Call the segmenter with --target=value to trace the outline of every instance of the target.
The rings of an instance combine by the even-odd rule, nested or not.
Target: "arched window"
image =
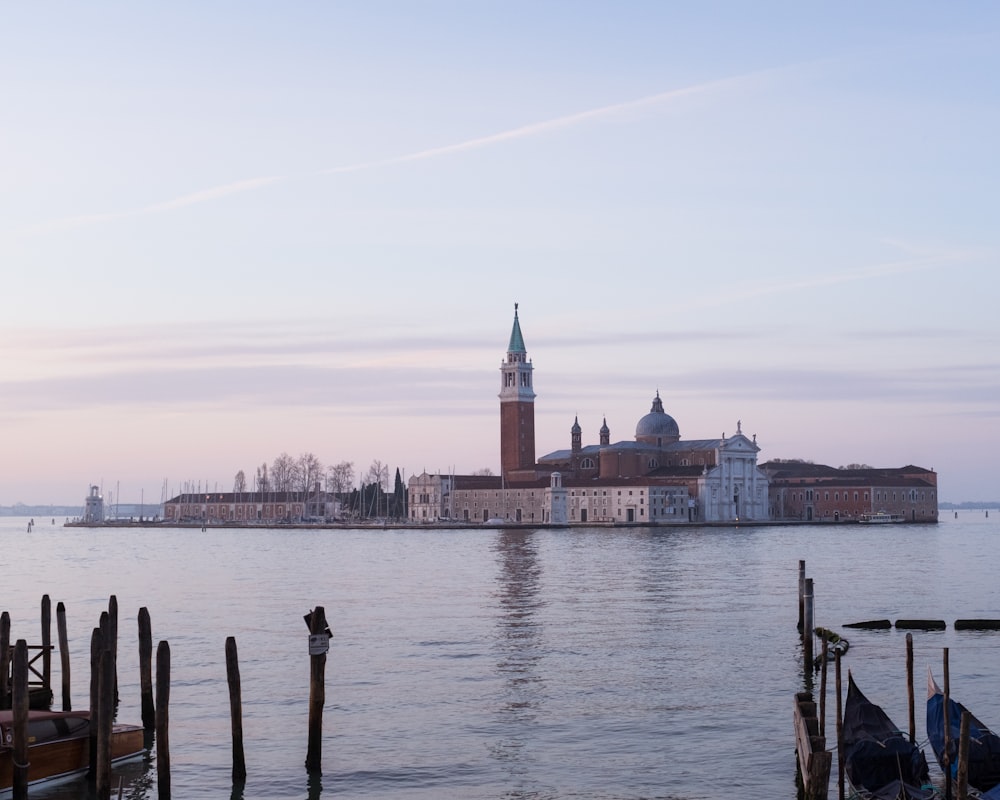
[[[595,464],[593,459],[588,457],[581,460],[580,465],[581,469],[595,469]]]
[[[659,464],[656,458],[650,458],[648,462],[648,469],[654,469],[658,468]]]

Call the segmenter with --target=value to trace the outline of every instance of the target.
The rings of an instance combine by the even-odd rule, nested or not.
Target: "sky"
[[[1000,315],[998,309],[1000,234],[1000,5],[990,2],[704,3],[471,0],[331,2],[83,3],[3,3],[0,55],[0,505],[81,502],[92,483],[123,502],[154,502],[188,484],[232,491],[234,478],[282,455],[315,454],[326,466],[349,460],[361,474],[376,460],[403,473],[499,470],[499,367],[508,345],[515,302],[534,371],[537,456],[568,447],[575,417],[589,445],[606,418],[613,441],[629,440],[657,391],[686,439],[755,433],[761,459],[800,458],[831,465],[922,466],[938,472],[941,501],[1000,500]]]

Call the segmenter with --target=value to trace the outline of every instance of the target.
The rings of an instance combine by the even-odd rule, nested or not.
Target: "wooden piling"
[[[0,680],[0,708],[6,708],[10,707],[11,700],[8,683],[5,677],[10,674],[11,664],[10,637],[10,617],[8,612],[4,611],[0,616],[0,677],[4,678]]]
[[[13,800],[28,800],[28,775],[29,765],[28,754],[29,672],[27,643],[23,639],[17,641],[14,649],[13,664],[12,707],[13,714],[14,736],[12,759],[13,769]]]
[[[908,696],[908,710],[909,734],[911,745],[916,743],[915,701],[914,690],[914,671],[913,638],[911,633],[906,633],[906,661]]]
[[[52,653],[51,632],[51,602],[49,594],[43,594],[41,602],[41,643],[42,649],[41,658],[42,662],[41,677],[43,689],[51,699],[51,657]]]
[[[804,651],[804,661],[807,674],[811,674],[813,662],[813,605],[814,601],[813,590],[813,579],[807,578],[805,582],[804,609],[802,640]]]
[[[804,636],[804,606],[806,571],[806,564],[805,560],[799,560],[799,572],[798,579],[799,583],[798,590],[798,629]]]
[[[838,650],[835,655],[835,679],[836,701],[836,722],[838,765],[838,800],[845,800],[845,765],[843,741],[843,719],[842,696],[841,654]]]
[[[96,722],[97,732],[96,791],[98,800],[110,800],[111,790],[112,733],[115,699],[115,674],[114,655],[109,647],[104,647],[99,657],[98,700],[99,714]]]
[[[943,715],[944,735],[943,770],[945,774],[945,797],[950,800],[952,796],[952,781],[950,752],[951,748],[951,732],[949,708],[950,702],[950,681],[949,650],[946,646],[943,650]]]
[[[826,695],[827,683],[827,663],[829,647],[829,639],[825,629],[822,639],[821,664],[820,701],[819,706],[819,735],[825,738]]]
[[[88,730],[89,749],[88,772],[88,781],[92,782],[96,781],[98,745],[97,734],[98,722],[100,714],[99,697],[100,655],[104,648],[104,637],[101,627],[95,627],[92,632],[90,658],[90,717],[91,723]]]
[[[152,636],[150,616],[147,607],[141,607],[138,613],[139,658],[140,676],[141,708],[142,723],[145,730],[153,730],[156,726],[153,693],[152,666]]]
[[[65,604],[61,600],[57,605],[56,617],[57,621],[57,635],[59,647],[62,696],[62,711],[71,711],[71,668],[69,651],[66,613]]]
[[[967,800],[968,794],[968,767],[970,739],[971,713],[963,708],[960,724],[960,734],[958,752],[957,777],[957,794],[958,800]]]
[[[231,712],[233,762],[232,779],[234,784],[240,784],[244,782],[247,776],[243,740],[241,686],[236,641],[234,637],[228,637],[225,644],[225,649]]]
[[[156,698],[155,707],[156,729],[155,735],[156,745],[157,784],[159,800],[171,800],[169,741],[169,695],[170,673],[170,651],[167,641],[159,641],[156,657]]]
[[[112,664],[115,672],[113,693],[114,699],[114,707],[117,708],[118,702],[117,660],[119,617],[118,603],[116,595],[111,595],[109,599],[108,618],[109,616],[108,633],[108,638],[105,643],[106,648],[108,648],[112,655]]]
[[[322,718],[325,701],[325,676],[326,652],[310,654],[310,690],[309,703],[308,746],[305,764],[307,771],[321,773],[322,747]],[[318,605],[310,614],[310,643],[312,643],[312,636],[325,635],[327,627],[324,607]]]

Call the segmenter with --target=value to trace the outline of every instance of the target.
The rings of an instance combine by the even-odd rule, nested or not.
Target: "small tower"
[[[104,509],[103,500],[98,486],[92,484],[89,494],[85,500],[85,505],[84,522],[89,523],[104,523]]]
[[[513,325],[505,361],[501,365],[500,417],[501,453],[501,475],[506,479],[510,472],[522,469],[532,469],[535,465],[534,394],[532,383],[533,366],[527,356],[518,316],[518,304],[515,303],[515,311]]]
[[[573,425],[571,429],[571,446],[573,454],[578,454],[582,449],[582,429],[578,422],[578,417],[575,417]]]
[[[603,423],[599,433],[600,435],[600,446],[610,446],[610,430],[607,425],[605,416]]]

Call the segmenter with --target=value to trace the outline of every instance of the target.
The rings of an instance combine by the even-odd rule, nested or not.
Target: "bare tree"
[[[296,465],[296,477],[298,481],[298,490],[306,492],[311,492],[314,488],[316,483],[320,481],[323,474],[323,466],[320,460],[312,453],[303,453],[299,458]]]
[[[274,491],[281,492],[288,492],[294,490],[294,484],[296,469],[296,462],[287,452],[283,452],[280,456],[276,457],[272,463],[271,468],[271,487]]]
[[[366,475],[366,482],[370,485],[376,486],[383,491],[387,490],[388,482],[388,465],[383,464],[381,461],[376,459],[371,464]]]
[[[353,488],[354,480],[354,467],[352,462],[344,461],[328,468],[326,477],[327,485],[327,490],[337,495],[342,495],[349,491]]]
[[[245,474],[243,470],[239,470],[236,474],[234,480],[233,493],[245,493],[247,484]]]
[[[263,493],[270,491],[270,480],[268,474],[268,468],[266,462],[256,469],[256,488],[258,492]]]

